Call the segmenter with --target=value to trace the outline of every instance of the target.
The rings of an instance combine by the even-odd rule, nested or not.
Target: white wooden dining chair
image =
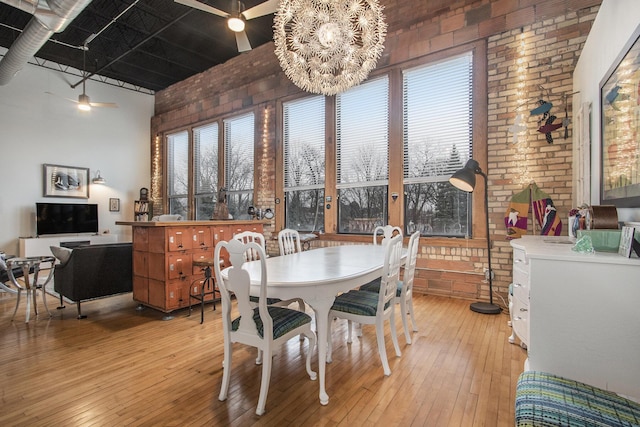
[[[417,231],[412,234],[408,243],[407,255],[404,267],[403,280],[399,280],[397,284],[397,288],[395,296],[395,303],[400,305],[404,332],[407,344],[412,344],[412,339],[409,331],[408,318],[409,315],[411,319],[412,327],[413,332],[418,332],[417,325],[415,320],[412,295],[416,264],[419,245],[420,231]],[[360,290],[379,293],[380,285],[380,281],[375,281],[361,287]]]
[[[263,234],[251,231],[246,231],[235,234],[232,238],[246,244],[250,242],[254,242],[260,245],[263,250],[263,257],[266,257],[266,253],[265,238]],[[282,300],[277,298],[267,298],[267,305],[286,307],[297,301],[299,311],[306,312],[306,307],[304,302],[302,299],[298,298],[286,300]],[[254,261],[260,259],[260,254],[249,248],[245,254],[245,261]],[[262,353],[259,348],[256,362],[261,364]],[[251,297],[250,299],[252,304],[257,305],[258,301],[258,297]],[[303,335],[300,335],[300,341],[304,340]]]
[[[376,226],[373,233],[373,244],[375,245],[379,244],[383,245],[387,243],[393,236],[398,235],[403,236],[402,230],[400,227],[388,225],[382,226]],[[378,239],[381,234],[383,237],[379,243]]]
[[[309,344],[306,359],[306,370],[312,381],[318,376],[311,368],[311,356],[316,344],[316,336],[311,327],[311,317],[306,313],[284,307],[278,307],[267,304],[267,270],[264,249],[256,242],[243,243],[234,239],[228,242],[222,241],[217,244],[214,253],[214,267],[216,279],[220,289],[222,302],[222,317],[224,341],[224,351],[223,374],[219,400],[223,401],[227,399],[230,383],[233,343],[239,343],[255,347],[266,354],[263,362],[260,391],[256,412],[259,416],[265,412],[266,401],[270,381],[273,353],[275,349],[296,335],[302,334],[308,338]],[[258,254],[261,265],[260,297],[257,306],[250,302],[251,279],[248,272],[242,269],[247,251]],[[222,248],[228,252],[231,265],[228,272],[227,280],[222,279],[220,263]],[[232,303],[231,294],[235,296],[240,317],[231,319]]]
[[[398,343],[395,325],[395,306],[393,302],[396,292],[402,253],[402,236],[398,235],[390,239],[386,247],[380,290],[376,293],[359,290],[353,290],[337,296],[332,307],[329,312],[328,348],[327,361],[332,361],[332,348],[331,329],[334,318],[342,318],[348,320],[348,343],[352,343],[352,321],[361,324],[375,324],[378,349],[384,372],[387,377],[391,372],[388,362],[384,337],[384,323],[389,319],[392,340],[397,357],[401,357],[401,353]]]
[[[386,245],[392,237],[399,235],[402,237],[403,235],[402,229],[400,227],[388,225],[382,226],[376,226],[373,233],[373,245]],[[379,289],[380,283],[381,278],[376,278],[370,282],[365,285],[363,285],[360,289],[367,287],[375,289]],[[357,330],[358,336],[361,336],[361,330],[358,325]],[[379,240],[380,235],[382,235],[382,239]]]
[[[249,231],[244,231],[239,233],[234,234],[233,238],[246,244],[251,242],[255,242],[260,245],[266,255],[266,247],[265,238],[263,234],[257,232]],[[253,261],[259,259],[258,253],[252,250],[248,249],[245,255],[245,261]]]
[[[263,234],[257,232],[245,231],[244,232],[238,233],[233,236],[234,239],[244,243],[254,242],[260,245],[262,249],[262,254],[266,254],[265,239]],[[294,302],[297,302],[300,311],[305,311],[305,304],[303,300],[298,298],[284,301],[276,298],[268,298],[268,304],[270,305],[287,306]],[[253,250],[248,250],[245,256],[245,261],[252,261],[260,259],[260,254]],[[257,298],[253,298],[253,302],[257,302]]]
[[[278,240],[280,255],[287,255],[298,252],[302,251],[300,240],[300,236],[297,230],[289,229],[282,229],[278,234]]]

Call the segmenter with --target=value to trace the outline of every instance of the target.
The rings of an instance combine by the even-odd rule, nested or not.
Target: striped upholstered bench
[[[515,412],[515,426],[575,426],[579,427],[596,426],[608,427],[615,426],[640,426],[640,404],[622,397],[614,393],[582,383],[543,372],[533,371],[525,371],[520,375],[516,389]]]

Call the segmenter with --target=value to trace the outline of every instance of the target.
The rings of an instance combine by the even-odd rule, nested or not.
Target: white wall
[[[6,85],[0,87],[0,198],[0,250],[10,254],[18,254],[18,236],[35,236],[35,203],[40,201],[55,202],[80,202],[97,203],[99,207],[99,231],[118,234],[119,240],[130,241],[130,227],[116,226],[114,221],[133,220],[133,200],[137,199],[141,187],[150,188],[150,119],[153,115],[154,96],[94,81],[87,81],[86,92],[94,102],[116,102],[120,108],[95,108],[87,113],[78,112],[76,104],[61,97],[77,99],[82,87],[71,89],[69,85],[80,81],[79,77],[28,64]],[[107,181],[106,185],[90,185],[90,199],[43,198],[43,167],[45,163],[89,168],[92,179],[98,169]],[[109,212],[109,198],[120,198],[120,212]],[[51,92],[59,96],[48,95],[44,92]]]
[[[576,123],[576,116],[580,105],[585,102],[590,102],[592,110],[591,117],[591,127],[590,168],[591,172],[589,189],[591,204],[598,205],[600,196],[600,175],[601,171],[600,142],[600,128],[599,85],[622,50],[640,24],[640,0],[603,0],[599,11],[581,54],[574,72],[574,91],[579,91],[573,98],[573,123]],[[630,209],[618,208],[618,216],[620,221],[640,221],[640,208]],[[574,131],[574,149],[579,150],[579,143],[575,136],[579,133]]]

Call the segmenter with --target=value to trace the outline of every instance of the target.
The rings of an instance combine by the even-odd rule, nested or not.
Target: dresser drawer
[[[524,301],[529,301],[530,281],[530,277],[528,273],[521,270],[517,268],[513,268],[513,293],[514,297],[519,298]]]
[[[525,345],[529,346],[529,318],[528,299],[524,301],[516,297],[514,292],[511,320],[512,318],[512,327],[516,334]]]
[[[528,265],[528,259],[527,259],[525,251],[521,249],[515,248],[513,250],[513,263],[514,267],[520,266],[524,269],[528,269],[528,267],[524,267],[524,266]]]

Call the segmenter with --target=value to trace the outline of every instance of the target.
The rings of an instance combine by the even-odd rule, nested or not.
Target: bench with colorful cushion
[[[537,371],[525,371],[520,375],[517,385],[515,403],[515,416],[516,426],[600,426],[604,427],[619,426],[640,426],[640,403],[624,398],[612,392],[551,374]]]

